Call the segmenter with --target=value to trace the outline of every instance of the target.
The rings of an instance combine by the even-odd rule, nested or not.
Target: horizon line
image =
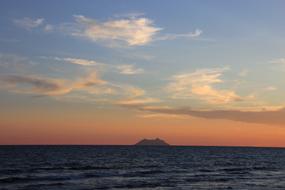
[[[246,146],[240,145],[175,145],[169,144],[169,146],[151,145],[143,145],[137,146],[134,144],[0,144],[0,147],[7,146],[125,146],[144,147],[215,147],[234,148],[272,148],[281,149],[285,149],[285,146],[263,146],[245,145]]]

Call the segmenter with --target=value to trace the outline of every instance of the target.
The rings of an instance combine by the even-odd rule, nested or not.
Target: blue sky
[[[224,0],[214,1],[99,1],[0,1],[0,43],[1,91],[0,96],[12,100],[14,96],[43,96],[42,101],[48,101],[52,104],[62,101],[92,103],[105,107],[115,107],[119,106],[132,107],[148,110],[145,106],[153,106],[170,109],[178,109],[188,107],[195,110],[228,110],[260,112],[264,110],[271,111],[282,110],[284,105],[284,74],[285,70],[284,1],[228,1]]]

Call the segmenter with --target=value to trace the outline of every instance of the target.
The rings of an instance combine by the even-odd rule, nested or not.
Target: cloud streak
[[[175,75],[171,78],[171,81],[166,88],[168,92],[172,93],[172,97],[176,99],[180,99],[195,98],[200,99],[209,103],[215,104],[228,103],[236,101],[240,101],[243,99],[232,90],[218,89],[213,86],[215,84],[223,83],[223,81],[220,77],[227,68],[215,68],[213,69],[201,69],[191,73],[186,73]]]
[[[124,16],[116,17],[105,21],[101,21],[81,15],[74,15],[75,22],[71,23],[66,23],[61,25],[61,30],[64,32],[74,36],[82,37],[91,41],[96,42],[102,43],[110,47],[128,47],[143,46],[148,44],[154,41],[169,40],[173,40],[183,38],[193,39],[201,36],[203,32],[202,30],[198,28],[191,32],[178,34],[158,34],[164,29],[155,25],[153,20],[146,18],[143,14],[127,14]]]
[[[100,97],[109,96],[113,96],[105,99],[109,103],[118,105],[118,104],[127,106],[140,105],[148,104],[153,102],[157,102],[158,100],[150,98],[144,98],[145,92],[143,89],[129,85],[117,84],[110,82],[104,80],[100,78],[96,71],[92,71],[87,76],[74,80],[56,79],[50,78],[46,78],[38,76],[31,75],[29,76],[17,74],[4,74],[0,75],[0,88],[12,92],[22,94],[30,94],[40,96],[48,96],[53,97],[59,100],[65,100],[61,97],[68,98],[74,98],[83,100],[92,102]]]
[[[117,68],[119,71],[119,73],[127,75],[132,75],[144,73],[144,69],[140,68],[135,68],[135,66],[133,65],[129,65],[125,64],[127,65],[121,65],[117,66]]]
[[[151,98],[142,98],[138,99],[133,99],[121,100],[116,103],[119,105],[129,107],[138,106],[154,103],[160,102],[160,100],[159,99]]]
[[[277,59],[269,61],[269,63],[274,64],[285,65],[285,58],[280,58],[278,59]]]
[[[195,31],[183,34],[169,34],[161,35],[161,36],[156,38],[156,40],[174,40],[182,38],[191,39],[196,38],[202,35],[203,31],[199,29],[195,29]]]
[[[169,120],[174,119],[187,119],[188,117],[183,115],[169,114],[156,113],[153,113],[149,114],[142,114],[137,116],[141,118],[154,119],[171,119]]]
[[[47,95],[60,95],[65,94],[71,91],[71,88],[65,86],[65,84],[63,80],[50,79],[32,76],[11,75],[0,75],[0,83],[3,83],[1,84],[6,86],[5,87],[19,93],[29,93]]]
[[[267,110],[259,111],[250,111],[228,110],[216,110],[204,111],[194,110],[187,108],[176,109],[170,108],[147,108],[141,107],[140,110],[144,111],[148,111],[152,112],[165,114],[184,115],[208,119],[224,119],[228,120],[244,122],[248,123],[267,124],[285,126],[285,108],[280,109],[271,111],[265,111]]]
[[[202,30],[198,28],[191,32],[186,33],[174,34],[171,33],[167,34],[158,34],[164,29],[155,25],[153,20],[144,16],[144,14],[140,13],[129,13],[131,14],[118,15],[115,17],[108,20],[103,21],[87,17],[83,15],[73,15],[75,21],[67,23],[62,23],[58,25],[54,25],[46,22],[44,18],[32,18],[26,17],[13,20],[14,24],[18,26],[27,30],[30,30],[38,28],[45,32],[61,31],[62,32],[72,36],[82,37],[91,41],[101,43],[110,47],[128,47],[143,46],[148,44],[154,41],[169,40],[174,40],[183,38],[188,39],[195,39],[201,36],[203,32]],[[199,40],[205,40],[204,38]]]
[[[98,63],[93,60],[84,59],[78,58],[72,58],[68,57],[64,58],[55,57],[54,59],[58,61],[64,61],[68,63],[73,64],[85,66],[91,66],[98,65]]]
[[[0,74],[0,80],[1,88],[6,89],[13,92],[20,93],[30,94],[45,95],[51,96],[64,95],[74,91],[81,90],[94,93],[97,89],[97,94],[99,87],[102,93],[107,92],[106,88],[108,87],[108,82],[100,78],[96,71],[92,71],[85,76],[77,79],[72,80],[62,79],[57,79],[39,76],[38,75],[16,74]]]
[[[147,18],[140,17],[140,18],[135,17],[119,19],[113,19],[108,21],[102,22],[86,17],[82,15],[75,15],[74,17],[76,21],[80,26],[77,31],[72,34],[78,36],[84,37],[93,41],[104,41],[110,44],[118,43],[122,43],[128,46],[139,46],[147,44],[151,42],[154,36],[157,32],[161,30],[161,28],[156,27],[153,25],[153,21]]]
[[[121,65],[115,66],[117,65],[112,65],[104,63],[100,63],[93,60],[78,58],[65,57],[65,58],[56,57],[52,58],[57,61],[63,61],[63,62],[77,65],[86,66],[100,66],[105,68],[103,69],[109,69],[124,75],[132,75],[141,74],[145,72],[144,69],[140,68],[136,68],[135,65],[127,64]]]
[[[25,18],[18,19],[14,19],[14,23],[18,26],[28,30],[39,27],[40,26],[44,23],[44,19],[42,18],[35,18],[23,17]]]

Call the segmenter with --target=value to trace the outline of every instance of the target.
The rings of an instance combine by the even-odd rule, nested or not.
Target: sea
[[[139,190],[156,189],[193,190],[208,189],[214,190],[231,189],[243,189],[266,190],[285,189],[285,149],[279,148],[228,147],[171,146],[167,147],[156,147],[152,146],[148,147],[138,146],[79,146],[0,146],[0,190],[92,190],[99,189],[103,190],[112,189],[135,189]]]

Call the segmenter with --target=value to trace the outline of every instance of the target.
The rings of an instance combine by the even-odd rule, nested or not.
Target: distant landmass
[[[158,138],[154,139],[144,139],[135,144],[137,146],[171,146],[163,140]]]

